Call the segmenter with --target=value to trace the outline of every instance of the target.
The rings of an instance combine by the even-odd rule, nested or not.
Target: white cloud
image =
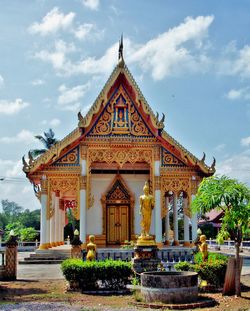
[[[226,146],[227,145],[223,143],[218,145],[214,148],[215,151],[220,152],[224,150]]]
[[[168,31],[149,41],[145,44],[137,49],[135,53],[131,56],[130,61],[139,63],[143,70],[151,70],[153,79],[160,80],[167,76],[181,72],[184,70],[193,71],[198,71],[205,70],[209,62],[202,48],[202,42],[207,35],[208,29],[214,18],[213,16],[200,16],[196,18],[187,17],[181,25],[168,30]],[[185,44],[191,46],[192,43],[192,52]]]
[[[34,80],[30,83],[34,86],[39,86],[45,84],[45,81],[41,79],[37,79],[35,80]]]
[[[54,68],[55,69],[63,72],[67,71],[68,64],[67,66],[68,62],[66,58],[66,54],[74,52],[76,49],[73,43],[68,44],[62,40],[58,40],[55,44],[55,51],[51,52],[45,50],[35,53],[34,57],[40,59],[45,62],[51,63]]]
[[[250,135],[249,137],[243,138],[241,140],[241,145],[243,146],[250,147]]]
[[[0,181],[0,201],[3,199],[7,199],[13,201],[17,203],[24,208],[28,208],[32,210],[40,207],[39,201],[37,199],[34,194],[32,186],[28,180],[26,179],[24,174],[22,170],[22,161],[20,160],[16,161],[0,159],[0,176],[4,176],[2,177],[6,178],[2,181]]]
[[[79,40],[83,40],[87,38],[89,35],[91,31],[94,27],[94,25],[89,23],[84,23],[86,24],[79,25],[77,29],[74,32],[75,37],[79,39]]]
[[[12,115],[13,114],[17,113],[31,105],[28,103],[23,101],[23,100],[19,98],[12,102],[7,100],[0,100],[0,114]]]
[[[99,0],[82,0],[83,5],[88,8],[92,10],[97,10],[99,6]]]
[[[55,118],[53,119],[49,122],[49,124],[50,126],[55,127],[59,126],[61,123],[61,121],[59,119]]]
[[[4,84],[4,79],[2,75],[0,75],[0,89]]]
[[[67,110],[71,110],[70,106],[73,106],[75,111],[80,104],[78,102],[85,94],[88,89],[89,89],[90,85],[91,84],[87,83],[85,84],[76,86],[71,88],[67,88],[65,85],[61,85],[58,90],[59,90],[60,94],[58,98],[58,104]]]
[[[230,157],[219,163],[218,162],[217,169],[217,174],[231,176],[229,177],[235,178],[242,182],[246,183],[250,186],[250,149],[247,150],[239,154],[236,154]]]
[[[231,89],[226,95],[227,98],[231,100],[240,100],[238,99],[249,100],[250,98],[250,87],[244,87],[246,88],[235,89]]]
[[[23,143],[28,145],[29,144],[33,144],[37,141],[36,140],[34,137],[35,135],[31,132],[28,130],[23,129],[15,136],[9,136],[1,137],[0,140],[1,143],[8,143],[6,144],[15,143]]]
[[[56,33],[60,30],[67,30],[71,28],[75,17],[75,13],[71,12],[65,15],[56,7],[55,7],[49,12],[48,12],[46,16],[44,16],[41,23],[33,23],[29,28],[29,32],[33,34],[37,33],[43,36],[50,34]]]
[[[205,53],[207,49],[203,46],[203,42],[207,35],[208,29],[214,18],[213,16],[200,16],[194,19],[190,17],[186,18],[184,22],[178,26],[173,28],[142,45],[134,44],[128,39],[124,39],[124,44],[126,48],[125,52],[127,57],[126,59],[128,63],[138,63],[141,67],[143,71],[151,71],[152,75],[155,80],[159,80],[168,75],[177,74],[186,70],[191,72],[206,71],[211,64]],[[108,48],[102,57],[98,58],[91,56],[85,58],[79,61],[73,62],[65,55],[75,50],[74,46],[69,46],[65,43],[61,41],[61,45],[56,47],[54,51],[48,51],[44,50],[39,52],[34,56],[46,62],[50,62],[59,74],[67,75],[80,74],[98,74],[109,73],[113,68],[117,62],[117,56],[118,44],[116,43]],[[79,30],[78,36],[84,38],[91,27],[89,26]]]

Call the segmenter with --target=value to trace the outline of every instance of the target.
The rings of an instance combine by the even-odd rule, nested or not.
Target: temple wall
[[[113,181],[116,175],[112,174],[92,174],[91,177],[91,195],[94,195],[94,203],[92,207],[87,210],[87,234],[93,234],[97,235],[102,234],[102,207],[100,199],[103,194],[105,194]],[[135,198],[134,215],[135,234],[140,234],[140,226],[139,203],[139,197],[143,192],[143,188],[145,181],[149,179],[149,175],[131,175],[127,174],[125,175],[121,175],[123,179],[128,187],[130,192],[133,193]],[[151,233],[154,234],[154,214],[153,212],[151,228]]]

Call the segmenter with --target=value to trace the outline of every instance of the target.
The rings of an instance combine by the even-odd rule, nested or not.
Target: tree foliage
[[[55,134],[53,130],[51,129],[49,129],[48,132],[44,132],[44,136],[40,135],[36,135],[35,138],[37,139],[44,145],[45,149],[36,149],[30,150],[31,155],[35,158],[44,153],[49,149],[56,143],[59,141],[55,138]]]
[[[196,197],[192,203],[192,211],[204,213],[211,211],[213,209],[223,210],[224,214],[220,231],[216,239],[221,242],[230,236],[235,240],[236,258],[236,276],[235,281],[236,295],[240,297],[240,267],[239,248],[242,241],[242,236],[244,232],[247,232],[250,222],[250,189],[245,184],[241,183],[234,179],[231,179],[226,176],[211,176],[213,177],[204,178],[199,187]]]
[[[28,209],[23,210],[23,208],[16,203],[11,201],[7,200],[2,200],[2,213],[0,213],[0,229],[4,229],[4,239],[7,239],[11,230],[14,230],[15,234],[23,241],[32,240],[37,237],[37,233],[40,228],[40,210],[35,210],[31,211]]]

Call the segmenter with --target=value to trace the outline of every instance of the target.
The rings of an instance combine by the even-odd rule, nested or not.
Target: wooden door
[[[107,206],[107,244],[120,244],[124,242],[125,240],[129,240],[129,221],[128,217],[129,213],[128,214],[129,209],[127,205],[110,205],[112,206]]]

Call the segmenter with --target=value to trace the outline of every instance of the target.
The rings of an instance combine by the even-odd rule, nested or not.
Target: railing
[[[234,249],[235,243],[235,241],[231,240],[225,240],[223,244],[219,244],[215,241],[217,240],[208,239],[210,240],[207,240],[207,243],[209,247],[209,248],[213,249],[211,248],[217,249],[215,248],[228,249]],[[240,248],[245,249],[245,250],[250,251],[250,241],[242,241]]]
[[[193,255],[193,251],[192,249],[188,250],[184,250],[178,249],[180,250],[176,251],[172,249],[162,249],[158,251],[158,258],[160,258],[165,267],[170,267],[169,269],[175,264],[179,262],[187,261],[192,263],[194,259]],[[101,260],[110,259],[116,260],[120,259],[124,261],[129,261],[133,258],[134,254],[134,250],[133,249],[119,250],[98,249],[97,251],[96,258],[97,260]],[[86,252],[84,249],[83,254],[83,260],[87,259],[86,258]]]
[[[40,244],[40,242],[38,241],[28,241],[26,242],[18,241],[18,251],[32,251],[38,248]],[[0,247],[0,252],[6,248],[6,243],[7,243],[6,241],[2,241]]]

